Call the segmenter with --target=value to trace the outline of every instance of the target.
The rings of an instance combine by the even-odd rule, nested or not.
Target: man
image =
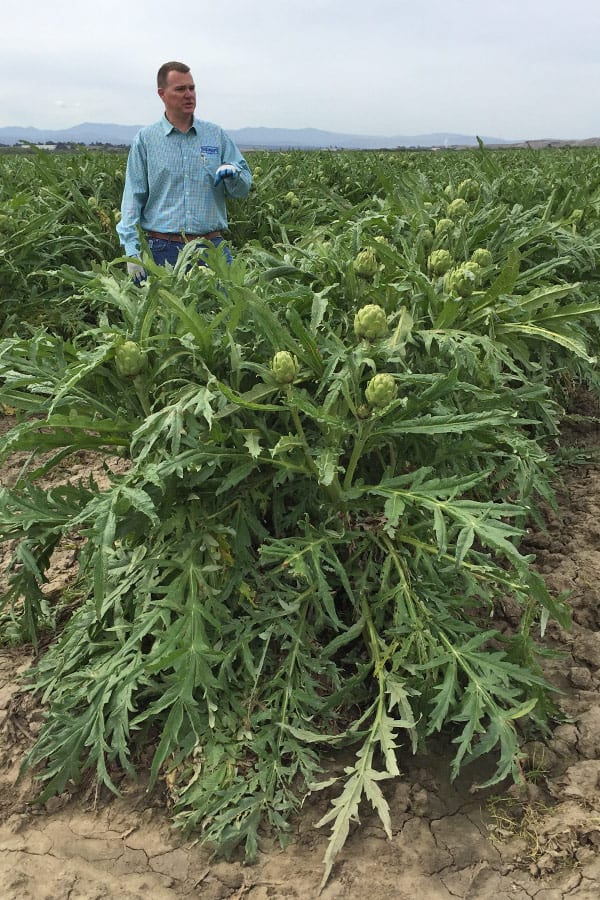
[[[140,252],[138,225],[145,232],[154,259],[158,264],[173,263],[187,241],[201,237],[218,246],[223,242],[222,230],[227,227],[226,196],[243,198],[248,195],[252,182],[250,169],[236,145],[220,126],[195,118],[196,96],[195,85],[188,66],[172,60],[161,66],[157,75],[158,93],[165,107],[164,117],[155,124],[142,128],[134,139],[129,152],[120,219],[117,230],[126,257],[138,257]],[[145,272],[139,264],[128,262],[128,270],[137,281],[145,279]],[[224,244],[223,249],[229,262],[232,257]]]

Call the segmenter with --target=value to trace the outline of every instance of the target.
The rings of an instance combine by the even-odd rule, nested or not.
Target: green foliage
[[[451,775],[484,754],[495,758],[492,781],[520,777],[520,722],[542,725],[553,705],[537,661],[536,638],[551,617],[568,626],[565,598],[551,596],[519,545],[540,498],[552,503],[553,464],[549,449],[562,420],[559,372],[593,383],[599,309],[590,281],[600,247],[595,205],[574,188],[579,166],[564,167],[580,216],[563,190],[549,198],[539,183],[564,157],[542,158],[538,175],[528,159],[518,206],[511,183],[522,157],[487,157],[482,149],[474,154],[256,154],[261,170],[248,206],[231,204],[231,237],[240,244],[231,267],[210,247],[207,267],[194,266],[195,246],[188,244],[174,267],[161,268],[143,251],[148,280],[139,287],[128,278],[116,249],[71,235],[66,256],[35,263],[48,317],[26,303],[18,329],[8,315],[0,348],[0,403],[17,410],[18,420],[0,442],[0,461],[27,454],[16,485],[0,490],[0,537],[16,547],[0,612],[26,640],[57,629],[29,682],[48,708],[44,726],[26,761],[42,781],[42,799],[64,790],[92,768],[99,782],[116,793],[121,775],[136,773],[141,748],[152,748],[151,781],[168,784],[176,823],[229,855],[240,847],[248,861],[256,856],[260,831],[267,823],[284,838],[291,816],[309,790],[337,791],[320,824],[332,826],[323,883],[366,801],[392,834],[385,782],[400,775],[401,759],[443,730],[456,746]],[[57,610],[42,590],[56,545],[75,534],[82,538],[74,597],[57,628]],[[44,479],[82,450],[92,450],[105,460],[105,480],[44,489]],[[84,154],[79,188],[88,218],[119,180]],[[435,259],[449,261],[464,274],[474,253],[488,250],[468,297],[450,287]],[[523,612],[515,634],[501,630],[496,612],[508,596]],[[339,749],[354,759],[339,777],[330,777],[324,753]],[[59,179],[60,162],[34,158],[40,178]],[[469,203],[469,215],[444,222],[449,198]],[[14,276],[15,296],[27,273]],[[85,310],[75,326],[70,310]]]
[[[64,264],[85,271],[92,263],[119,255],[119,243],[115,232],[124,181],[125,160],[122,155],[85,152],[67,156],[57,155],[33,147],[27,155],[0,155],[0,335],[23,333],[28,324],[44,324],[65,335],[72,336],[86,319],[87,311],[73,293],[72,284],[62,278],[60,270]]]

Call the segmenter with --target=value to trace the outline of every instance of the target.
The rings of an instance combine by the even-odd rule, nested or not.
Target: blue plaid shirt
[[[137,257],[140,251],[138,224],[143,230],[170,233],[202,234],[227,228],[226,195],[243,199],[248,195],[252,182],[250,169],[236,145],[219,126],[194,118],[189,130],[183,134],[164,117],[159,122],[142,128],[133,140],[128,157],[120,220],[116,229],[126,256]],[[232,163],[239,169],[236,175],[222,180],[216,188],[212,186],[216,170],[223,163]]]

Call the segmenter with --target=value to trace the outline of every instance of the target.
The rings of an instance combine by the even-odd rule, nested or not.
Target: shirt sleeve
[[[148,184],[146,150],[144,145],[138,135],[132,143],[128,157],[121,209],[121,217],[116,229],[126,256],[137,257],[140,252],[140,246],[138,230],[142,210],[148,198],[149,191]]]

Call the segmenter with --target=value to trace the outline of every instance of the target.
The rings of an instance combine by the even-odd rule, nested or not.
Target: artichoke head
[[[434,232],[435,237],[439,238],[446,235],[453,230],[454,226],[454,222],[450,218],[444,217],[438,220],[435,225]]]
[[[288,351],[283,350],[275,353],[271,361],[271,370],[274,378],[277,383],[282,385],[287,384],[291,384],[297,376],[299,369],[298,363],[296,357]]]
[[[421,241],[426,251],[430,250],[433,244],[434,238],[432,231],[428,228],[423,228],[420,232]]]
[[[391,403],[397,397],[397,386],[394,377],[389,373],[378,373],[370,379],[365,390],[365,396],[370,407],[382,408]]]
[[[122,377],[134,377],[139,374],[144,368],[146,364],[146,355],[137,342],[130,340],[126,340],[115,349],[115,367],[118,375]]]
[[[385,336],[388,329],[386,315],[382,307],[377,304],[367,304],[356,312],[354,320],[354,327],[355,333],[358,338],[365,338],[368,340],[376,340]]]
[[[469,212],[469,206],[466,200],[462,197],[458,197],[449,203],[446,211],[449,218],[453,219],[462,217]]]
[[[374,277],[378,270],[379,266],[376,254],[374,248],[369,248],[359,251],[353,262],[353,268],[357,275],[364,278],[370,278]]]
[[[449,251],[446,249],[436,249],[431,252],[428,261],[428,268],[432,274],[440,276],[446,274],[451,267],[453,261]]]
[[[471,255],[471,261],[482,267],[490,267],[493,263],[493,258],[491,252],[486,248],[476,248]]]
[[[469,261],[454,269],[448,272],[445,279],[445,288],[451,293],[455,293],[462,297],[469,297],[479,285],[481,280],[481,267],[475,262]]]
[[[479,196],[480,190],[479,184],[475,179],[467,178],[458,184],[457,193],[457,197],[471,202],[477,200]]]

